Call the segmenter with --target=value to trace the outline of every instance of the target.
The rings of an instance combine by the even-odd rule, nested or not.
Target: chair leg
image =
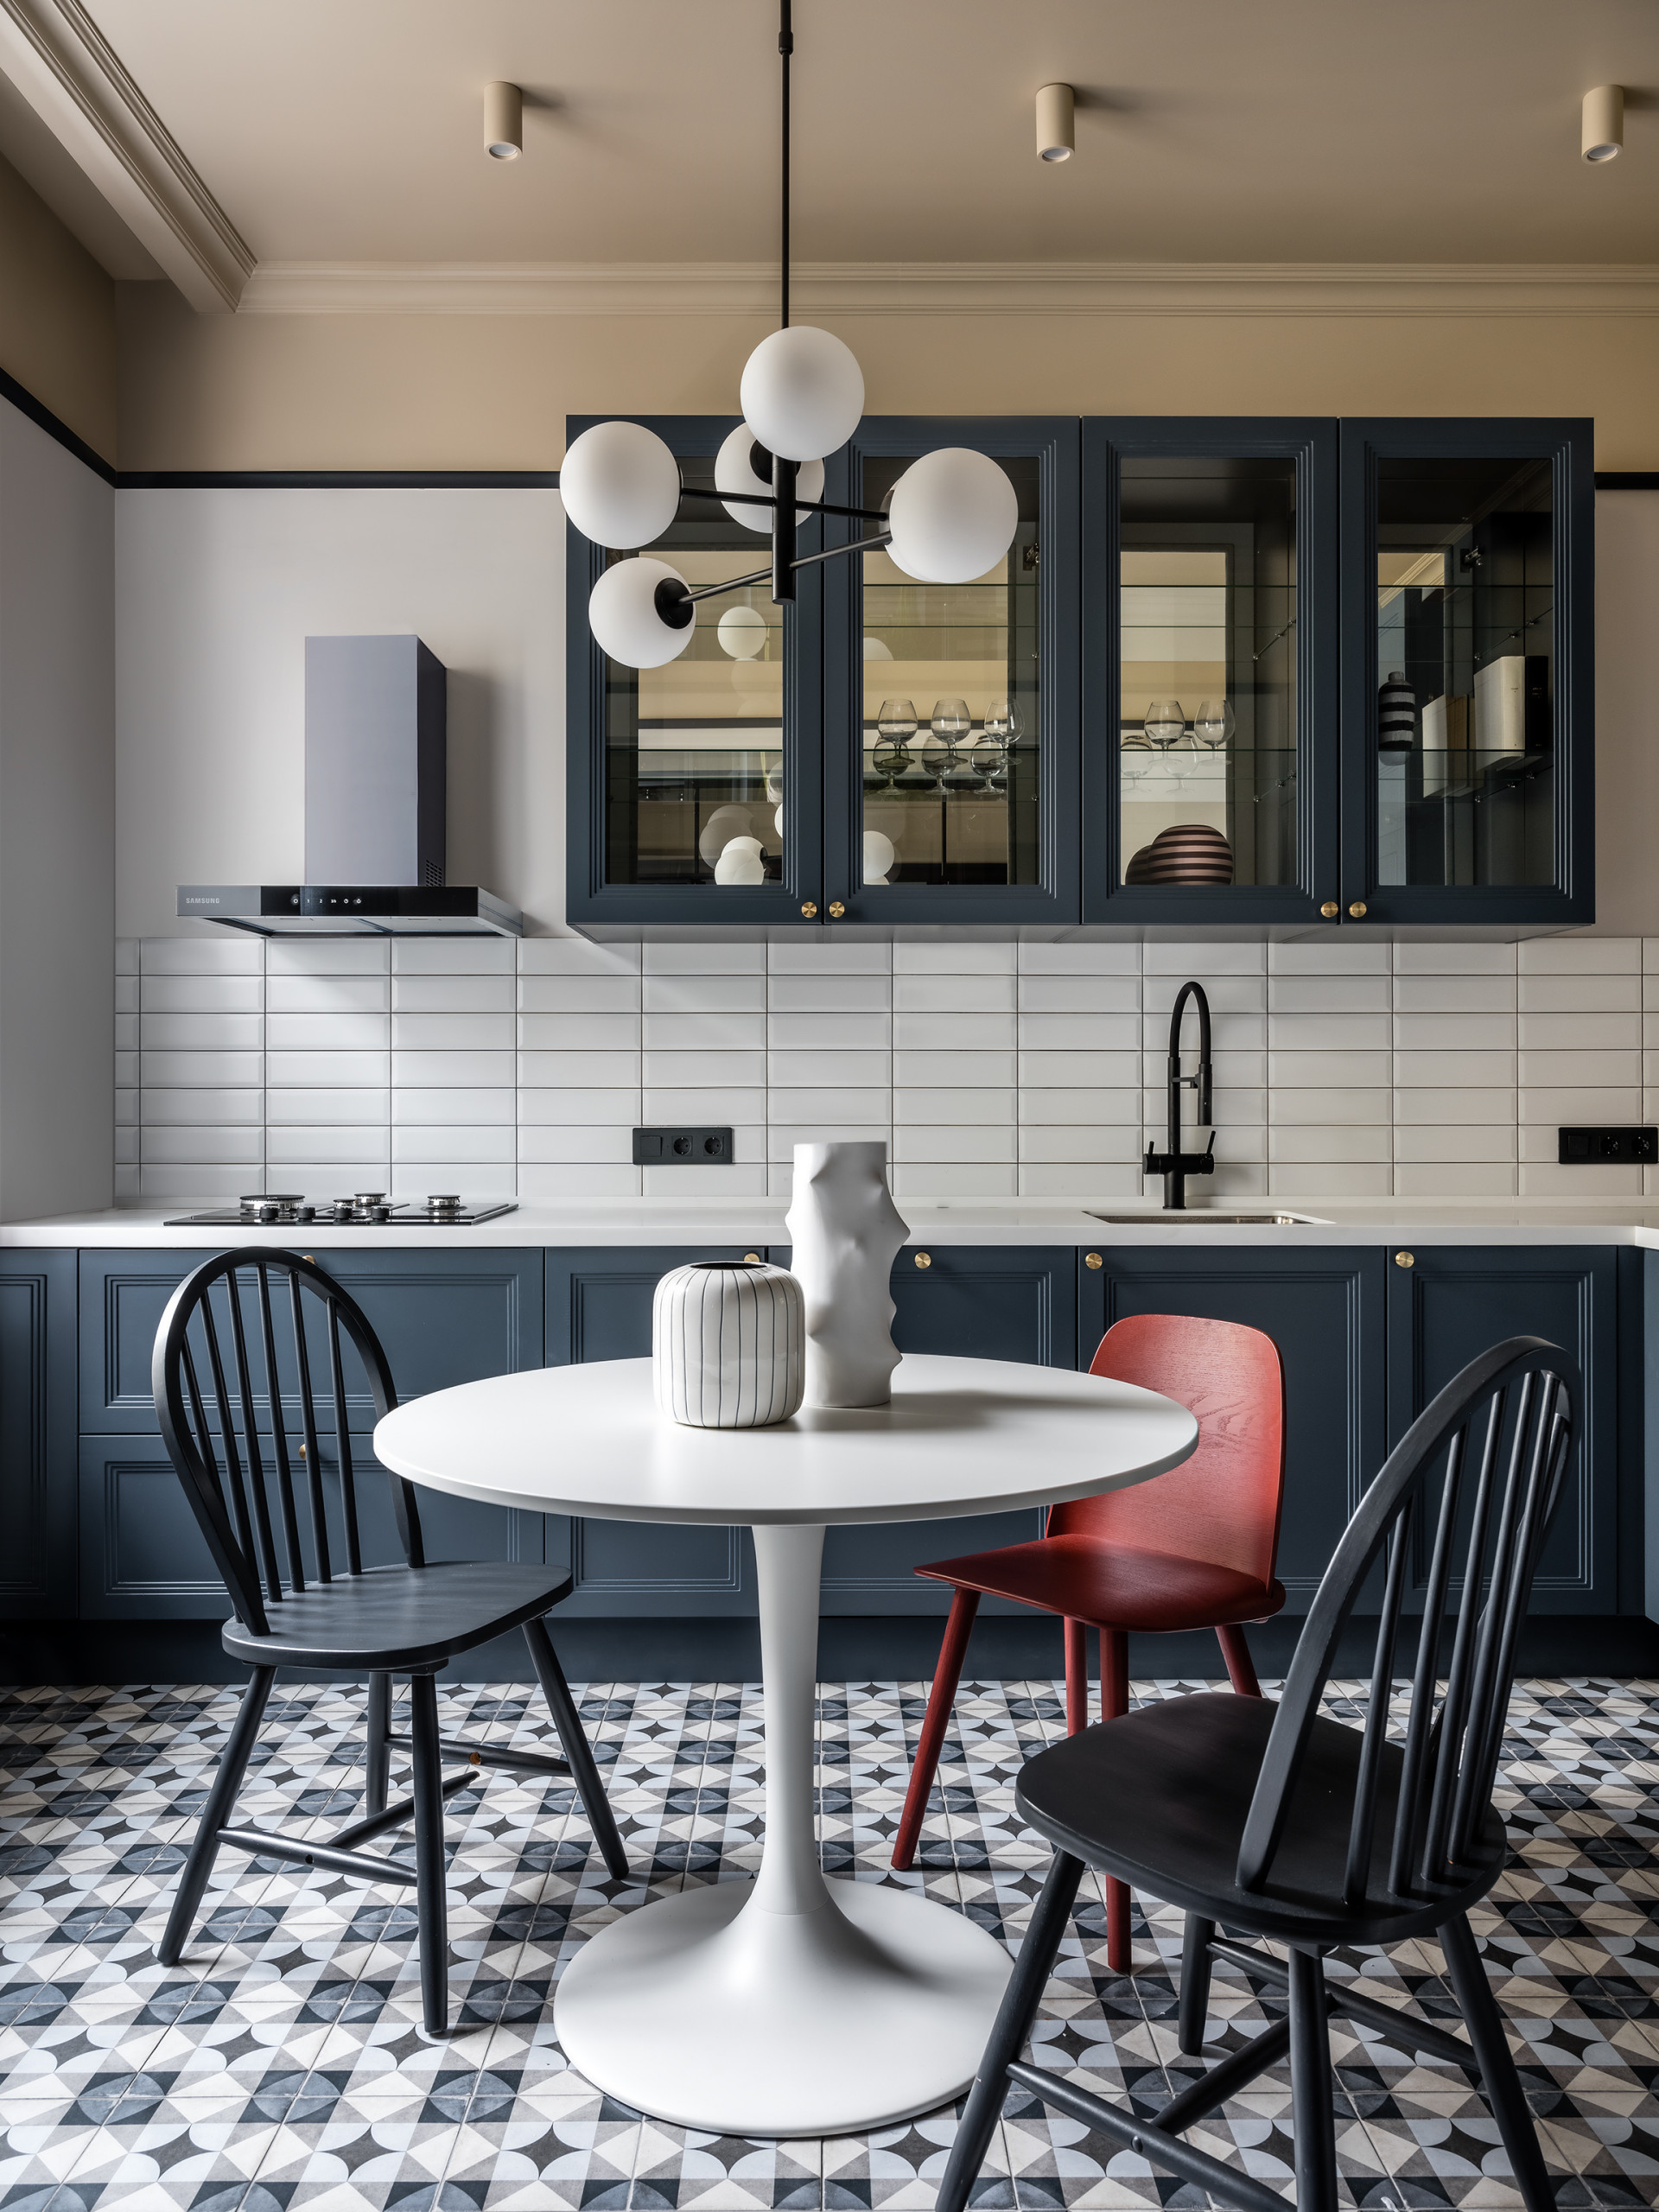
[[[390,1674],[371,1674],[366,1711],[365,1777],[364,1792],[364,1815],[369,1817],[385,1809],[389,1783],[391,1685]]]
[[[1297,2212],[1336,2212],[1338,2192],[1332,2088],[1323,1961],[1317,1954],[1292,1948],[1288,1955],[1290,2049]]]
[[[959,1588],[955,1590],[929,1694],[890,1863],[895,1871],[910,1870],[945,1737],[969,1637],[980,1600],[980,1592]]]
[[[217,1854],[219,1832],[226,1825],[250,1759],[275,1677],[274,1668],[254,1668],[207,1797],[156,1954],[159,1963],[170,1967],[177,1963],[188,1939]]]
[[[1233,1688],[1237,1694],[1260,1698],[1262,1694],[1243,1627],[1236,1624],[1217,1625],[1216,1630]]]
[[[1187,2055],[1198,2056],[1203,2050],[1212,1963],[1209,1946],[1216,1933],[1216,1922],[1188,1912],[1185,1918],[1183,1955],[1179,2004],[1178,2041],[1179,2049]]]
[[[1493,2112],[1527,2212],[1554,2212],[1554,2196],[1537,2139],[1535,2126],[1510,2048],[1502,2018],[1465,1916],[1459,1915],[1439,1930],[1448,1969],[1475,2052],[1485,2094]]]
[[[419,1963],[424,2028],[428,2036],[441,2037],[448,2033],[448,1998],[447,1886],[440,1745],[435,1676],[429,1673],[410,1677],[410,1707]]]
[[[591,1829],[610,1876],[616,1881],[625,1880],[629,1873],[626,1854],[589,1745],[543,1621],[536,1618],[523,1624],[533,1664]]]
[[[1068,1618],[1065,1620],[1065,1662],[1066,1727],[1068,1736],[1078,1734],[1089,1725],[1088,1706],[1089,1702],[1085,1623]]]
[[[1058,1852],[1052,1861],[963,2112],[937,2202],[936,2212],[962,2212],[990,2145],[1006,2097],[1008,2065],[1017,2058],[1029,2035],[1084,1871],[1084,1862]]]
[[[1103,1722],[1123,1716],[1129,1709],[1127,1632],[1120,1629],[1103,1627],[1100,1632]],[[1128,1974],[1134,1970],[1130,1934],[1131,1891],[1121,1880],[1109,1876],[1105,1881],[1108,1964],[1113,1973]]]

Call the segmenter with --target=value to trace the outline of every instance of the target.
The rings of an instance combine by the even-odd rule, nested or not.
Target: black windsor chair
[[[1334,2212],[1338,2196],[1327,2012],[1335,2011],[1479,2078],[1528,2212],[1549,2212],[1554,2200],[1527,2102],[1466,1916],[1493,1886],[1506,1859],[1505,1831],[1491,1801],[1520,1626],[1578,1420],[1581,1384],[1574,1362],[1546,1341],[1517,1337],[1471,1361],[1414,1421],[1362,1499],[1319,1586],[1278,1703],[1221,1694],[1185,1694],[1094,1726],[1033,1758],[1019,1777],[1018,1809],[1057,1849],[953,2144],[937,2212],[961,2212],[994,2134],[1010,2082],[1242,2212],[1287,2212],[1281,2194],[1182,2140],[1184,2132],[1289,2053],[1299,2212]],[[1288,1997],[1288,2013],[1145,2119],[1020,2061],[1085,1868],[1095,1868],[1184,1909],[1186,1916],[1179,2015],[1179,2049],[1201,2053],[1212,1962],[1221,1957]],[[1323,1955],[1336,1945],[1377,1946],[1438,1934],[1469,2040],[1325,1980]],[[1318,1712],[1343,1629],[1376,1559],[1387,1548],[1370,1705],[1363,1731]],[[1402,1602],[1413,1576],[1422,1580],[1421,1612],[1402,1737],[1388,1734]],[[1237,1938],[1238,1932],[1287,1946],[1283,1960]],[[1439,1669],[1455,1604],[1446,1676]]]
[[[361,1362],[377,1421],[397,1403],[388,1362],[366,1318],[352,1297],[313,1263],[284,1249],[243,1248],[209,1260],[178,1286],[162,1317],[153,1353],[153,1388],[162,1435],[235,1610],[222,1632],[225,1649],[253,1669],[202,1815],[156,1955],[164,1966],[178,1962],[220,1847],[416,1891],[424,2028],[431,2035],[448,2032],[443,1801],[489,1765],[573,1778],[610,1875],[625,1878],[627,1859],[594,1761],[542,1617],[571,1591],[570,1575],[540,1564],[427,1561],[414,1487],[388,1475],[403,1565],[364,1567],[350,1433],[341,1330]],[[300,1841],[230,1823],[279,1665],[365,1672],[369,1677],[364,1815],[327,1840]],[[439,1736],[435,1675],[448,1661],[514,1627],[522,1627],[565,1758]],[[361,1851],[362,1844],[413,1821],[416,1866]],[[391,1732],[392,1674],[410,1676],[410,1735]],[[387,1803],[392,1750],[412,1755],[412,1795]],[[320,1428],[313,1360],[326,1361],[330,1422]],[[462,1772],[442,1778],[445,1754],[467,1760]],[[325,1481],[324,1444],[333,1458],[332,1480]]]

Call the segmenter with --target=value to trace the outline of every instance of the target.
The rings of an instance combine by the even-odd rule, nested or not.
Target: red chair
[[[1182,1465],[1147,1482],[1051,1509],[1042,1539],[919,1567],[917,1573],[951,1584],[955,1591],[892,1858],[895,1870],[910,1868],[980,1597],[995,1594],[1065,1617],[1067,1734],[1077,1734],[1089,1724],[1084,1629],[1100,1631],[1103,1720],[1128,1711],[1128,1633],[1215,1628],[1235,1692],[1262,1695],[1242,1624],[1275,1614],[1286,1599],[1274,1571],[1282,1492],[1285,1409],[1281,1363],[1272,1338],[1238,1323],[1182,1316],[1141,1315],[1119,1320],[1101,1341],[1090,1372],[1154,1389],[1190,1408],[1200,1422],[1198,1448]],[[1107,1880],[1108,1961],[1114,1972],[1131,1971],[1128,1888]]]

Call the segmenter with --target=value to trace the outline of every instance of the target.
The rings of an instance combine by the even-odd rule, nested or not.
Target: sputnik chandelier
[[[569,447],[558,480],[568,517],[586,537],[613,552],[634,552],[660,537],[676,518],[682,498],[717,499],[741,525],[772,537],[771,567],[694,591],[670,563],[644,556],[608,565],[592,591],[588,615],[594,639],[613,660],[635,669],[661,666],[683,652],[694,634],[698,601],[770,580],[774,604],[793,601],[800,567],[881,547],[905,574],[924,582],[962,582],[981,576],[1008,551],[1018,522],[1018,499],[1007,474],[986,454],[963,447],[940,448],[913,462],[897,480],[883,512],[823,502],[824,461],[854,434],[864,409],[863,375],[849,347],[827,330],[790,322],[790,71],[793,44],[791,0],[781,0],[781,288],[779,327],[753,350],[742,372],[740,394],[743,420],[719,448],[713,490],[683,484],[677,458],[664,441],[639,423],[614,420],[585,430]],[[800,521],[814,512],[880,524],[877,532],[822,553],[797,557],[794,549]]]

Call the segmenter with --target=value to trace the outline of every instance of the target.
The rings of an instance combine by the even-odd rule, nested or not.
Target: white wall
[[[11,1217],[110,1203],[111,1147],[111,1016],[113,1000],[114,854],[113,492],[12,405],[0,400],[0,1217]]]
[[[556,493],[535,491],[130,490],[118,493],[118,928],[125,937],[193,932],[175,917],[179,883],[297,881],[302,864],[303,639],[307,634],[417,632],[449,670],[448,879],[480,883],[522,908],[532,930],[561,928],[563,874],[563,516]]]

